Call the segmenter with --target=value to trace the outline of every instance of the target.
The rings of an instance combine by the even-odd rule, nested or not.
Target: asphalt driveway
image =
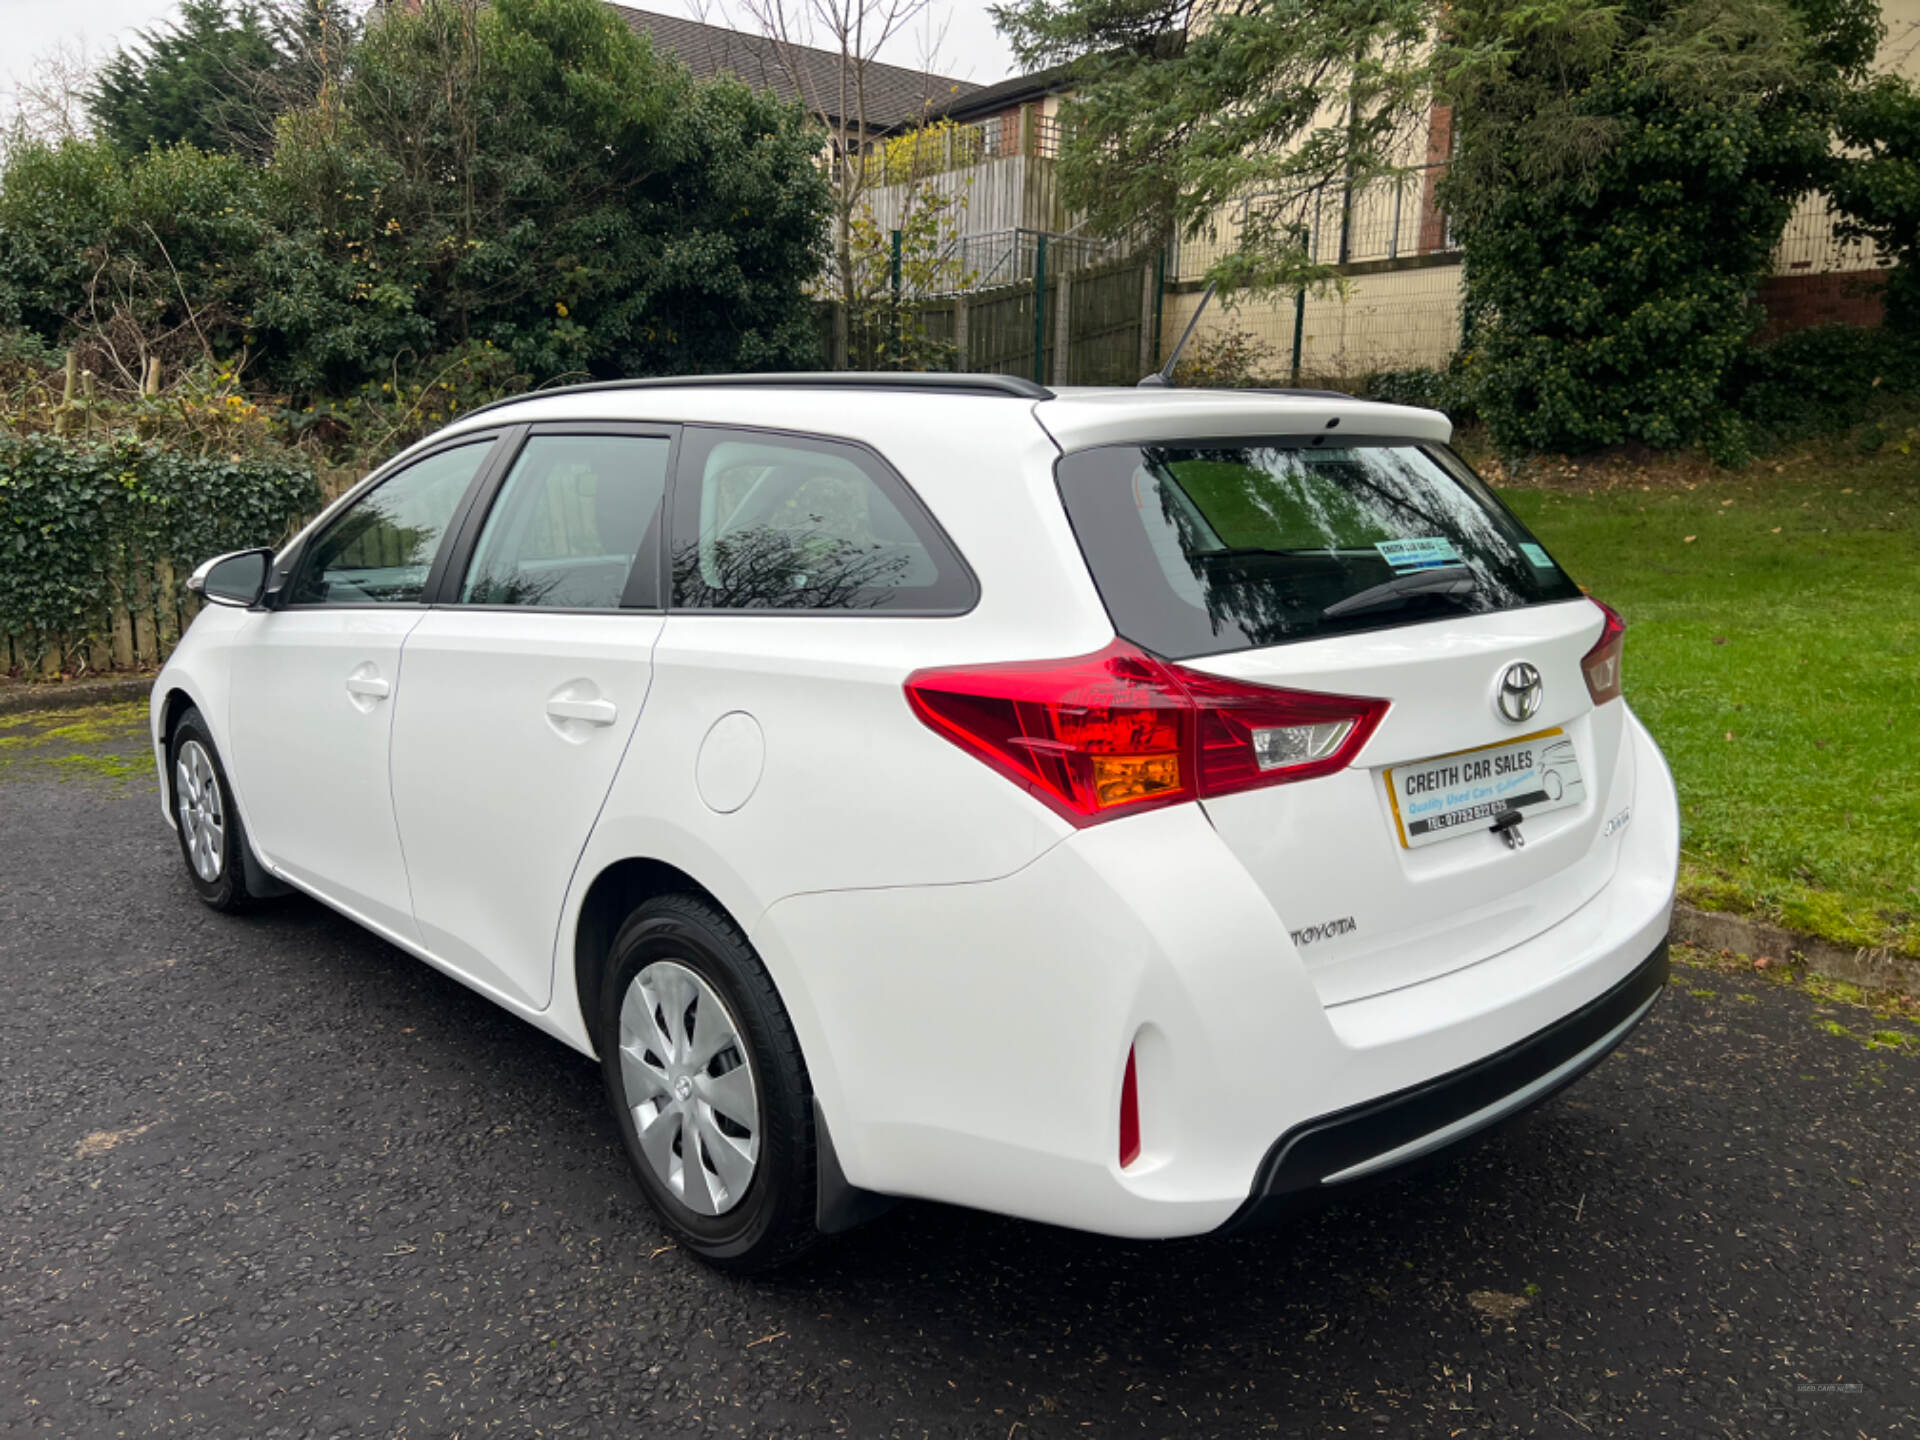
[[[930,1205],[909,1205],[772,1281],[726,1280],[671,1248],[626,1171],[593,1066],[443,977],[302,899],[235,921],[202,910],[161,817],[131,710],[0,723],[0,1434],[78,1436],[821,1435],[1018,1437],[1310,1434],[1911,1436],[1920,1395],[1920,1054],[1903,1027],[1785,989],[1686,965],[1648,1024],[1596,1073],[1464,1158],[1275,1232],[1218,1243],[1122,1244]]]

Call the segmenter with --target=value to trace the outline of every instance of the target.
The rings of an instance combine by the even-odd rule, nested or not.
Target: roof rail
[[[508,405],[559,395],[575,395],[633,390],[741,387],[901,390],[935,393],[990,395],[1037,400],[1052,399],[1054,392],[1033,381],[1015,376],[979,373],[863,372],[792,372],[622,379],[555,387],[504,398],[465,412],[462,419]]]

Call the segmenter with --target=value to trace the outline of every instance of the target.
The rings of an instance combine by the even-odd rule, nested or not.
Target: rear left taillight
[[[1324,775],[1347,767],[1388,709],[1384,700],[1294,691],[1228,680],[1177,667],[1118,639],[1101,651],[1073,659],[948,668],[915,672],[905,684],[908,701],[924,723],[1025,788],[1079,826],[1133,811]]]
[[[1621,616],[1609,606],[1588,596],[1603,614],[1604,624],[1598,640],[1581,661],[1582,672],[1594,706],[1621,697],[1625,623]]]

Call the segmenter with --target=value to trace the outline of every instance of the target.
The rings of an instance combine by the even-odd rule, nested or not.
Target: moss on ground
[[[153,778],[153,763],[146,730],[148,710],[144,701],[0,716],[0,783],[50,773],[62,779],[78,778],[116,782]]]

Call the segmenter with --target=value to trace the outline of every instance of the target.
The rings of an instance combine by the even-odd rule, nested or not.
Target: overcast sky
[[[138,30],[168,17],[175,9],[174,0],[0,0],[0,112],[10,113],[13,80],[28,73],[35,59],[63,44],[83,46],[97,63]],[[941,68],[948,75],[985,84],[1004,78],[1015,71],[1011,56],[986,13],[986,0],[934,0],[934,19],[948,21]],[[920,65],[923,37],[918,32],[892,44],[882,58],[897,64]],[[690,0],[645,0],[633,7],[690,15],[698,13]],[[713,5],[709,5],[708,19],[723,24]],[[736,3],[737,28],[748,28]]]

